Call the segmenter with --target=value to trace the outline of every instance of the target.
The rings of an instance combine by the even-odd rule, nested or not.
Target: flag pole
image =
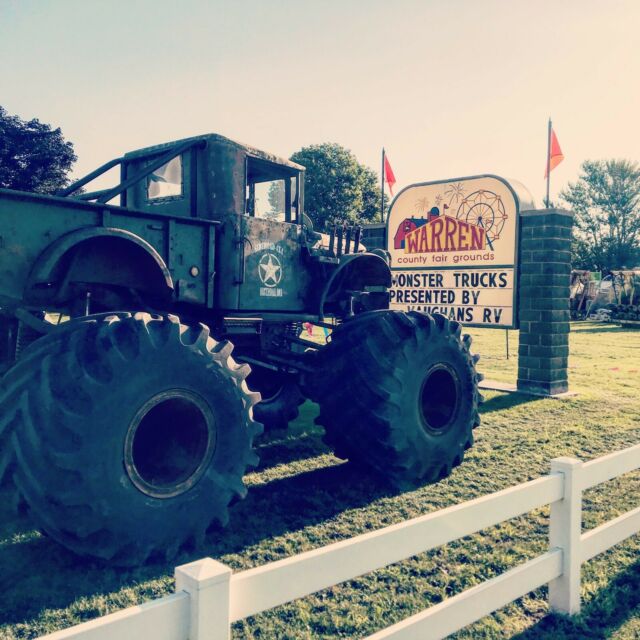
[[[550,149],[551,141],[552,123],[551,118],[549,118],[548,125],[548,135],[547,158],[547,165],[546,172],[547,176],[546,193],[546,208],[550,208],[550,159],[551,147]]]
[[[385,150],[383,146],[382,150],[381,169],[381,195],[380,204],[381,218],[381,222],[384,223],[384,170]]]

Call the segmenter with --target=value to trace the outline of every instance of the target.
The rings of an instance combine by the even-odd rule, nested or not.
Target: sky
[[[550,116],[566,159],[552,172],[551,197],[576,178],[585,159],[627,158],[640,161],[640,1],[636,0],[420,0],[101,0],[0,0],[0,106],[24,119],[37,118],[61,129],[74,146],[79,159],[73,173],[76,177],[129,150],[212,131],[287,158],[304,145],[336,142],[352,150],[360,161],[380,173],[381,147],[385,147],[400,188],[412,183],[486,173],[517,179],[527,186],[540,206],[543,199],[548,120]]]

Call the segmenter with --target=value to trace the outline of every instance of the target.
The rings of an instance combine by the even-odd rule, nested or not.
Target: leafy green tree
[[[352,152],[336,143],[325,143],[305,147],[293,154],[291,160],[306,167],[305,188],[305,211],[312,220],[317,231],[327,230],[335,224],[347,222],[351,224],[361,224],[380,220],[380,190],[378,178],[375,172],[364,165],[360,164]]]
[[[76,159],[72,143],[65,141],[60,128],[54,129],[36,119],[25,121],[16,116],[9,115],[5,109],[0,106],[0,187],[42,193],[53,193],[69,183],[68,173]]]
[[[640,265],[640,166],[636,163],[626,160],[588,161],[583,162],[578,181],[567,186],[560,194],[561,198],[570,205],[575,214],[573,246],[574,267],[604,271]]]
[[[270,182],[268,194],[270,209],[266,214],[269,219],[277,220],[285,210],[285,186],[283,180],[279,180]]]

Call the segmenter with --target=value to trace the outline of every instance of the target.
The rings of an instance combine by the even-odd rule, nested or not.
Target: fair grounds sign
[[[392,276],[391,308],[441,314],[469,326],[517,328],[516,292],[517,272],[519,200],[512,186],[504,179],[491,175],[478,176],[410,185],[401,191],[392,202],[387,221],[387,247],[391,257]]]

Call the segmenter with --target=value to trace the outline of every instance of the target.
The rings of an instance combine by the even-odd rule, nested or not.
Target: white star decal
[[[259,260],[259,275],[262,282],[269,287],[274,287],[279,283],[282,277],[282,268],[279,260],[273,253],[267,253]]]

